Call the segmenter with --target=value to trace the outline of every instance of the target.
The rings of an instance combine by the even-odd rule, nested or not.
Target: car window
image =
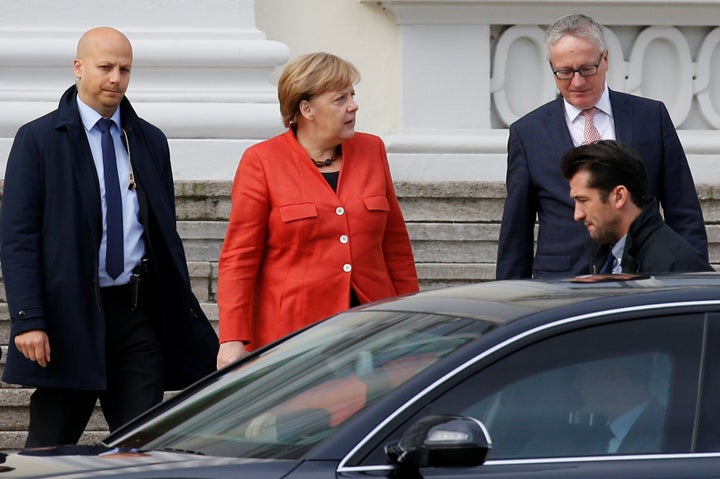
[[[457,414],[482,420],[490,433],[492,444],[489,460],[608,454],[641,454],[690,451],[703,335],[702,315],[657,317],[623,321],[562,331],[510,351],[506,350],[490,364],[429,402],[413,418],[428,414]],[[378,450],[369,456],[369,461],[381,461],[382,454]],[[400,438],[401,427],[392,438]]]
[[[523,457],[546,457],[556,455],[561,451],[563,455],[587,455],[614,453],[646,453],[661,452],[672,368],[668,355],[660,353],[642,353],[589,361],[559,367],[515,381],[479,402],[461,410],[460,414],[475,417],[482,420],[490,432],[494,445],[492,458]]]
[[[221,456],[285,459],[299,458],[307,450],[330,435],[334,429],[432,364],[491,328],[493,324],[482,320],[423,313],[355,311],[342,314],[283,342],[221,377],[188,399],[146,423],[136,431],[113,442],[111,446],[146,450],[171,449]]]
[[[720,346],[720,314],[708,314],[708,334],[705,365],[702,386],[703,390],[701,408],[701,414],[698,424],[696,451],[701,452],[715,452],[720,451],[720,408],[718,404],[720,400]]]

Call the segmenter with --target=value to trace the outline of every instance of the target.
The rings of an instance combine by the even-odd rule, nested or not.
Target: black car
[[[187,389],[107,437],[100,444],[23,451],[7,456],[0,477],[215,478],[516,478],[708,478],[720,476],[720,275],[710,273],[657,277],[619,276],[578,278],[566,281],[502,281],[423,292],[346,311],[263,349]]]

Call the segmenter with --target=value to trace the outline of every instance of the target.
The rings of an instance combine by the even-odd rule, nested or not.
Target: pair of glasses
[[[566,69],[552,70],[553,74],[555,75],[558,80],[572,80],[576,72],[582,77],[588,77],[593,76],[597,74],[605,52],[602,52],[598,60],[597,64],[591,65],[584,65],[577,69]],[[550,62],[551,70],[553,65]]]

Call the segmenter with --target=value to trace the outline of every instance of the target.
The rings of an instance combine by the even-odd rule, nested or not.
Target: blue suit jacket
[[[560,165],[563,154],[574,146],[566,123],[562,96],[529,113],[510,126],[508,145],[507,191],[498,246],[497,279],[526,278],[563,278],[589,273],[584,245],[588,235],[585,225],[573,220],[574,202],[569,195],[569,185],[562,175]],[[614,119],[616,139],[636,150],[645,162],[651,194],[657,198],[662,207],[665,221],[703,255],[707,258],[707,237],[700,204],[686,157],[666,107],[661,102],[609,90]],[[538,217],[537,248],[534,252],[534,229]]]

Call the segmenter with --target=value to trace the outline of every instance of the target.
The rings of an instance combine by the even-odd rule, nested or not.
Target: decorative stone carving
[[[604,0],[579,4],[554,0],[463,0],[448,2],[441,0],[383,0],[378,3],[394,13],[400,33],[403,66],[400,106],[403,123],[387,138],[394,178],[413,180],[504,180],[507,126],[521,116],[553,98],[557,93],[544,51],[544,30],[559,16],[578,11],[589,14],[605,25],[610,65],[607,80],[611,88],[661,100],[665,103],[678,130],[697,181],[707,182],[720,181],[720,169],[716,165],[720,150],[716,129],[720,127],[720,56],[717,52],[720,41],[716,19],[720,17],[720,0],[705,2],[659,0],[650,4],[641,0],[622,1]],[[449,69],[448,59],[457,59]]]

